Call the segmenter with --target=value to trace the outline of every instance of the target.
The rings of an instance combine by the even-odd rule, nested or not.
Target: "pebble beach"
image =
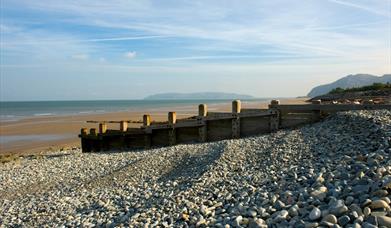
[[[352,227],[356,228],[391,227],[391,110],[375,111],[354,111],[337,113],[320,122],[295,129],[279,131],[275,133],[246,138],[199,144],[183,145],[147,150],[95,153],[81,153],[80,149],[56,151],[37,157],[29,157],[0,165],[0,226],[9,227],[288,227]]]

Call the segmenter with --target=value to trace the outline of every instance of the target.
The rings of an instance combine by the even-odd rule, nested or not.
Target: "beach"
[[[0,226],[11,227],[25,226],[32,227],[231,227],[391,227],[391,162],[390,158],[391,114],[389,110],[372,111],[353,111],[336,113],[322,121],[295,129],[280,130],[274,133],[238,139],[232,139],[214,142],[182,145],[144,150],[93,153],[82,153],[80,149],[53,150],[44,155],[24,157],[16,161],[0,165],[0,218]]]
[[[189,105],[185,103],[176,106],[160,107],[157,103],[155,107],[142,107],[138,109],[132,109],[128,111],[114,111],[102,113],[86,113],[50,116],[36,116],[10,121],[0,121],[0,154],[24,154],[42,152],[65,148],[80,147],[80,140],[78,137],[81,128],[97,128],[97,124],[93,123],[85,123],[90,120],[101,121],[117,121],[124,120],[141,121],[144,114],[151,114],[152,120],[159,121],[163,121],[167,120],[167,113],[170,111],[176,111],[179,118],[183,118],[197,115],[198,111],[197,103]],[[216,103],[209,104],[205,101],[208,106],[209,111],[231,112],[231,105],[230,101],[223,101]],[[246,101],[242,103],[243,108],[267,108],[270,101],[268,99],[255,101]],[[306,98],[281,99],[281,104],[300,104],[305,103]],[[118,129],[120,124],[109,124],[108,127],[114,129]],[[129,124],[129,127],[139,127],[141,124]]]

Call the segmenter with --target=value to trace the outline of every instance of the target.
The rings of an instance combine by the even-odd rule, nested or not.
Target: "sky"
[[[391,73],[391,0],[246,0],[240,1],[220,0],[206,1],[166,0],[162,1],[142,0],[38,0],[0,0],[0,101],[32,100],[85,100],[108,99],[139,99],[151,94],[170,92],[203,92],[207,91],[240,93],[261,97],[290,97],[306,95],[313,86],[329,83],[349,74],[364,73],[379,75]]]

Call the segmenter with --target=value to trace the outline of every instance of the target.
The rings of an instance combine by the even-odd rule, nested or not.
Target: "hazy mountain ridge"
[[[391,74],[386,74],[382,76],[378,76],[367,74],[357,74],[355,75],[349,75],[338,80],[332,83],[318,86],[313,88],[308,94],[307,96],[309,97],[313,97],[326,94],[332,90],[338,87],[346,89],[346,88],[359,87],[370,85],[374,83],[384,83],[391,82]]]
[[[200,93],[161,93],[148,96],[143,99],[148,100],[158,100],[179,99],[194,99],[192,100],[199,99],[254,99],[255,97],[248,95],[231,93],[213,92],[202,92]]]

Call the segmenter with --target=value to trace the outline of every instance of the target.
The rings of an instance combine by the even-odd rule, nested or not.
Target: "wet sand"
[[[175,108],[162,108],[141,110],[137,112],[117,112],[97,114],[72,115],[66,116],[52,116],[28,118],[16,121],[5,122],[7,121],[0,122],[0,154],[21,154],[43,152],[50,150],[73,147],[79,147],[80,143],[78,135],[82,127],[91,128],[98,126],[94,123],[85,123],[89,120],[95,120],[99,121],[108,120],[118,121],[119,120],[131,120],[135,121],[142,120],[142,116],[146,113],[152,115],[152,120],[161,121],[167,120],[167,112],[172,111],[176,111],[179,118],[194,116],[198,114],[198,106],[184,106]],[[208,111],[231,111],[231,103],[226,103],[208,105]],[[268,102],[242,102],[242,108],[267,108]],[[290,99],[280,100],[284,104],[301,104],[305,103],[306,98],[299,98],[297,99]],[[120,124],[109,124],[108,127],[112,129],[118,129]],[[137,127],[141,124],[129,124],[129,127]]]

